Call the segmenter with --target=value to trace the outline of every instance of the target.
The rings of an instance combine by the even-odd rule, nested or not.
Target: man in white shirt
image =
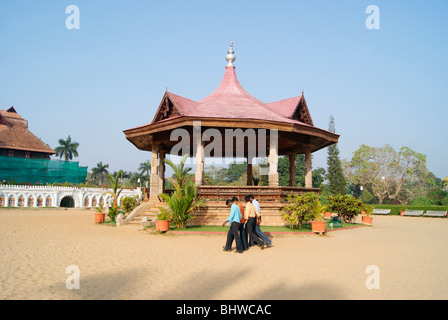
[[[269,247],[272,245],[272,241],[262,232],[259,226],[261,223],[261,208],[259,203],[255,198],[253,195],[249,195],[251,202],[256,208],[258,212],[258,216],[259,218],[256,225],[255,230],[256,235],[260,238],[266,243],[267,247]]]

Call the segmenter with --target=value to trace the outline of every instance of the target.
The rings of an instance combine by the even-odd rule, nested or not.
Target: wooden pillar
[[[305,153],[305,188],[312,188],[312,160],[311,151],[309,148]]]
[[[249,157],[248,156],[247,165],[247,186],[253,186],[253,168],[252,163],[253,159]]]
[[[164,193],[165,189],[165,151],[160,151],[159,153],[158,162],[159,160],[158,167],[158,187],[159,189],[158,194],[160,194]]]
[[[278,163],[278,130],[270,130],[270,134],[269,157],[269,186],[272,187],[277,187],[279,186]]]
[[[155,142],[152,142],[152,147],[151,166],[150,187],[150,199],[154,200],[158,199],[159,191],[159,180],[158,173],[159,161],[158,156],[159,148],[159,144]]]
[[[289,155],[289,186],[294,187],[298,186],[297,185],[296,178],[296,168],[295,164],[296,158],[297,153],[292,153],[290,154]]]
[[[196,139],[196,163],[195,182],[197,186],[199,186],[203,185],[204,179],[204,142],[200,139]]]

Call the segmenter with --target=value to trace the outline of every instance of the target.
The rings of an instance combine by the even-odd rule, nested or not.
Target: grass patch
[[[101,223],[94,223],[96,224],[101,226],[101,225],[105,226],[116,227],[116,222],[115,222],[108,217],[106,215],[105,221]]]

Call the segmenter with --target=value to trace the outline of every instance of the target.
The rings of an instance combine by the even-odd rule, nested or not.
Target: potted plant
[[[332,215],[332,212],[325,212],[324,215],[324,219],[331,219]]]
[[[373,206],[366,205],[364,211],[362,211],[366,214],[362,216],[362,223],[366,225],[372,225],[373,218],[371,216],[372,213],[374,208],[373,209]]]
[[[105,213],[103,211],[103,205],[98,205],[100,206],[95,207],[95,209],[97,212],[95,214],[95,223],[100,224],[98,223],[103,223],[105,219]]]
[[[167,232],[169,229],[169,225],[171,217],[169,210],[167,207],[160,207],[159,209],[159,213],[155,222],[155,225],[156,231],[163,232]]]
[[[322,204],[319,200],[312,205],[311,210],[313,214],[315,220],[311,222],[312,230],[315,234],[316,233],[322,234],[326,232],[326,221],[324,221],[324,214],[327,210],[328,207],[326,205],[322,205]]]

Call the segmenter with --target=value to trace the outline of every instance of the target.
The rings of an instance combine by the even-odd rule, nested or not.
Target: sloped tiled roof
[[[55,151],[29,131],[27,121],[20,116],[14,109],[9,108],[8,110],[0,110],[0,148],[7,149],[20,150],[45,153],[50,154],[55,154]]]
[[[251,95],[241,86],[236,75],[234,67],[226,67],[224,76],[221,83],[215,91],[206,97],[199,101],[194,101],[167,91],[151,124],[181,116],[189,117],[212,118],[237,119],[242,119],[263,120],[303,125],[310,125],[293,118],[294,114],[304,96],[299,96],[288,99],[270,103],[265,103],[257,99]],[[172,103],[175,109],[174,112],[168,110],[171,107],[164,104],[167,98]]]

